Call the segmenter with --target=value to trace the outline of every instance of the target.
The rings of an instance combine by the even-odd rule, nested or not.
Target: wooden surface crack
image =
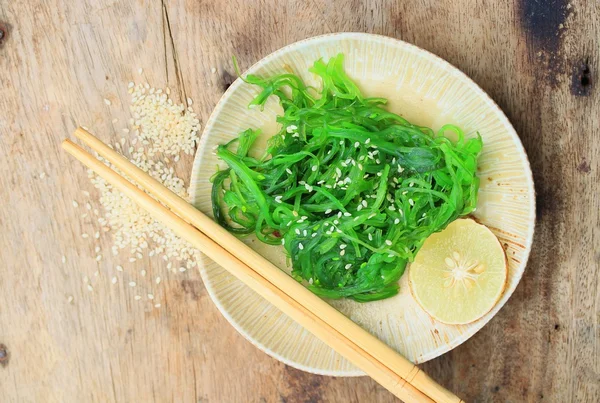
[[[182,102],[185,104],[188,97],[179,62],[171,25],[168,9],[165,0],[161,0],[161,2],[163,13],[163,36],[164,40],[165,62],[166,77],[168,82],[169,78],[168,71],[167,50],[167,46],[170,46],[172,54],[174,65],[178,89],[182,98]]]

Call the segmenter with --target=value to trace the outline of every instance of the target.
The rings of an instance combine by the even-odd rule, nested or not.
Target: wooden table
[[[483,330],[455,350],[422,366],[432,377],[468,401],[504,401],[600,402],[600,218],[600,148],[598,71],[600,67],[600,8],[595,0],[501,1],[339,1],[332,5],[325,1],[236,0],[227,2],[183,0],[77,1],[44,0],[0,1],[0,162],[0,201],[0,401],[5,402],[333,402],[392,402],[394,397],[368,378],[335,379],[303,373],[268,357],[240,336],[215,309],[196,272],[168,276],[156,292],[163,304],[159,310],[133,299],[134,291],[122,282],[113,287],[107,279],[120,261],[107,253],[99,264],[94,258],[94,245],[110,250],[110,236],[104,233],[97,242],[80,238],[94,227],[93,214],[83,219],[85,198],[80,191],[91,188],[82,166],[60,150],[59,143],[79,124],[90,127],[104,139],[117,139],[128,116],[127,81],[147,81],[157,87],[171,86],[175,99],[191,97],[204,122],[234,76],[230,56],[236,55],[243,69],[283,45],[318,34],[340,31],[366,31],[403,39],[437,54],[462,69],[495,99],[512,121],[527,150],[534,173],[538,198],[538,220],[532,254],[524,278],[509,302]],[[134,278],[142,267],[156,273],[165,269],[162,260],[143,259],[128,269]],[[178,175],[188,179],[191,157],[178,163]],[[81,278],[88,275],[96,288],[89,293]]]

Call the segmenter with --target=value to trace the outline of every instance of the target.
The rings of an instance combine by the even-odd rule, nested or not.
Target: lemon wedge
[[[493,308],[503,293],[507,279],[507,264],[505,252],[495,235],[486,227],[471,219],[458,219],[448,225],[446,229],[427,238],[409,268],[409,282],[412,295],[426,312],[436,320],[449,324],[466,324],[481,318]]]

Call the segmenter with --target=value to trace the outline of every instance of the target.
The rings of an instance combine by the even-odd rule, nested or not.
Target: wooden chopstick
[[[151,197],[68,139],[62,143],[64,149],[133,200],[141,207],[146,210],[158,220],[170,228],[177,234],[188,241],[195,247],[203,251],[207,256],[226,269],[267,300],[322,340],[367,373],[375,380],[396,396],[407,402],[433,403],[431,399],[408,383],[402,378],[369,355],[326,323],[232,255],[197,229],[183,220]]]
[[[243,243],[212,220],[173,193],[105,144],[83,129],[78,129],[74,135],[86,143],[100,155],[108,160],[184,219],[200,230],[218,246],[233,255],[289,297],[297,302],[313,315],[329,325],[364,352],[368,352],[371,357],[417,389],[431,397],[436,402],[459,403],[460,399],[436,383],[417,367],[322,300]]]

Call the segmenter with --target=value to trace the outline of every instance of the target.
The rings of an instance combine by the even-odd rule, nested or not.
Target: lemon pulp
[[[490,311],[500,298],[504,290],[507,278],[507,265],[505,253],[496,236],[485,226],[478,223],[471,219],[459,219],[451,223],[443,231],[431,235],[424,243],[409,268],[409,281],[412,294],[424,310],[436,320],[449,324],[464,324],[472,322],[480,318]]]

